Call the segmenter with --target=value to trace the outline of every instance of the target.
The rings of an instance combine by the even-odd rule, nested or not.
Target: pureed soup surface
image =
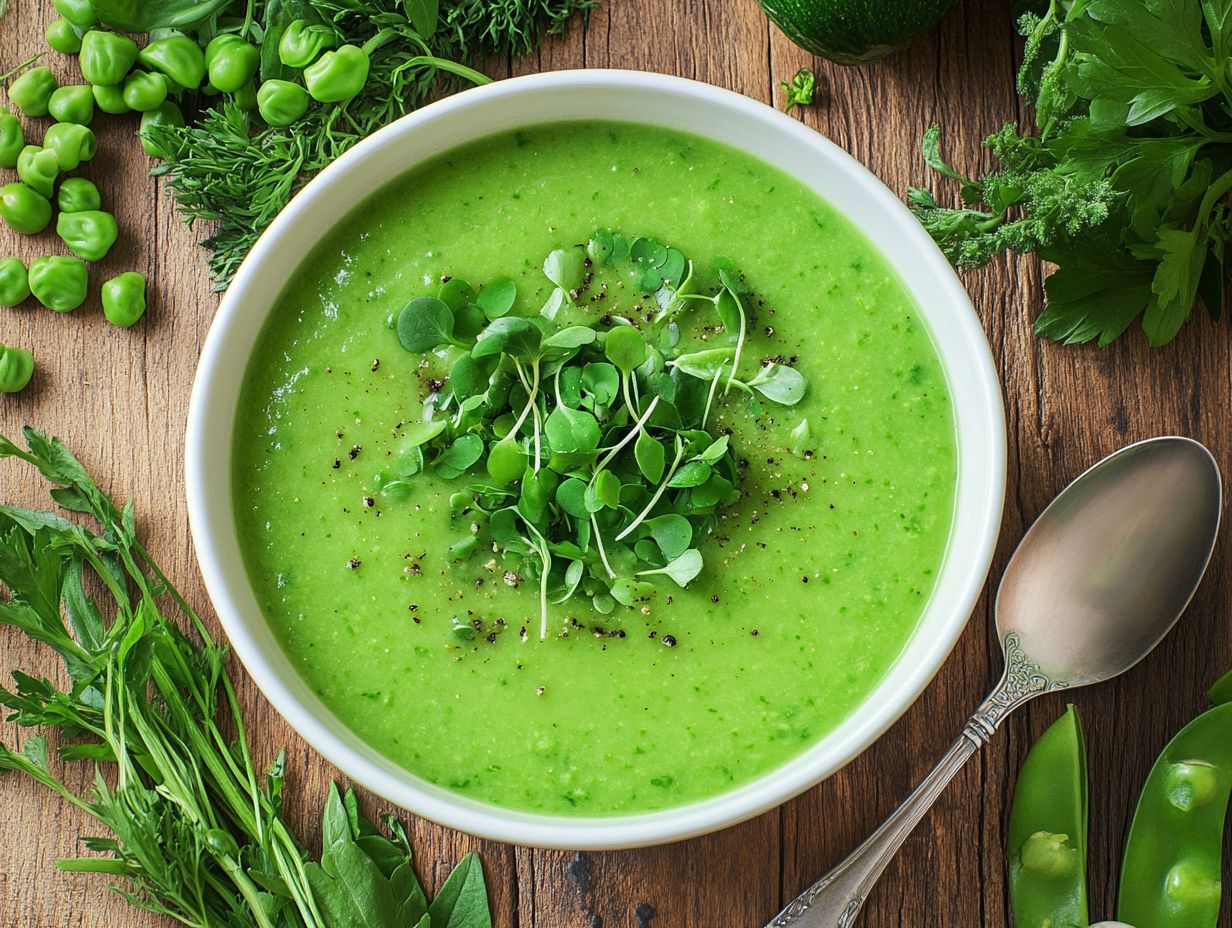
[[[511,808],[592,816],[658,809],[720,794],[796,756],[835,728],[881,680],[910,637],[932,590],[951,528],[956,478],[955,425],[942,368],[910,298],[877,250],[831,208],[792,178],[733,149],[676,131],[614,123],[556,123],[467,145],[405,175],[359,206],[306,258],[267,324],[245,377],[236,432],[234,479],[239,534],[258,600],[293,664],[330,709],[366,741],[411,772],[467,796]],[[403,428],[423,417],[422,357],[403,350],[389,322],[411,298],[434,294],[443,275],[479,283],[508,273],[519,283],[517,314],[535,314],[553,289],[540,268],[549,251],[586,240],[599,227],[652,237],[681,249],[702,272],[725,254],[740,268],[755,317],[745,355],[746,379],[761,358],[783,355],[807,377],[810,392],[791,409],[764,402],[758,419],[735,391],[720,401],[720,418],[744,467],[741,499],[700,547],[706,567],[684,592],[664,577],[653,603],[600,616],[582,595],[551,609],[551,635],[541,642],[537,583],[508,586],[487,551],[453,562],[447,548],[467,530],[450,512],[448,497],[466,482],[419,474],[410,500],[389,500],[372,489]],[[812,458],[793,456],[790,433],[806,417],[810,422]],[[632,312],[638,296],[614,293],[587,313]],[[462,642],[451,631],[453,616],[484,624],[474,641]]]

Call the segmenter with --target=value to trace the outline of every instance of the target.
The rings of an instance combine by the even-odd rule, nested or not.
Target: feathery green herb
[[[68,687],[16,670],[14,690],[0,689],[0,701],[18,726],[50,728],[60,761],[53,761],[47,736],[28,736],[17,751],[0,745],[0,771],[22,771],[91,817],[108,835],[82,840],[93,855],[59,861],[60,870],[106,874],[128,902],[195,928],[327,928],[356,924],[374,928],[491,928],[481,867],[475,855],[466,856],[430,905],[413,870],[408,834],[396,819],[386,815],[382,833],[360,813],[355,793],[331,787],[324,806],[322,854],[315,862],[283,818],[286,759],[281,754],[261,776],[250,751],[236,694],[226,670],[227,655],[138,541],[134,506],[117,507],[62,444],[32,429],[24,430],[28,451],[0,437],[0,457],[17,457],[34,465],[54,486],[50,494],[64,509],[93,518],[94,529],[49,512],[0,505],[0,581],[9,593],[0,603],[0,622],[55,651],[64,663]],[[90,763],[96,772],[92,788],[77,793],[57,772],[66,763]],[[191,629],[186,635],[168,615],[167,608],[180,612]]]
[[[1048,305],[1034,326],[1038,335],[1067,343],[1115,341],[1138,318],[1152,346],[1174,338],[1199,298],[1216,321],[1223,310],[1227,277],[1225,253],[1232,231],[1227,199],[1232,182],[1232,0],[1051,0],[1042,11],[1023,15],[1019,26],[1027,41],[1017,89],[1035,112],[1036,135],[1009,124],[986,140],[1000,166],[976,180],[963,175],[942,161],[936,126],[924,138],[925,159],[940,175],[959,183],[962,207],[944,207],[927,190],[911,189],[909,196],[919,218],[955,264],[978,266],[1005,252],[1034,253],[1058,266],[1046,281]]]
[[[759,413],[759,396],[786,407],[799,403],[806,391],[805,378],[794,368],[771,360],[749,376],[740,369],[750,323],[738,278],[727,261],[716,268],[714,293],[703,292],[693,265],[680,251],[651,239],[598,230],[585,245],[556,249],[545,259],[542,272],[555,289],[537,316],[516,316],[517,284],[503,276],[478,289],[457,277],[446,281],[435,295],[411,299],[396,321],[397,338],[408,352],[437,351],[447,364],[446,389],[428,393],[424,421],[403,432],[390,470],[377,476],[378,490],[387,497],[406,498],[414,491],[414,477],[428,469],[447,479],[469,477],[449,503],[468,530],[450,549],[456,559],[483,549],[499,554],[504,569],[533,580],[540,600],[540,638],[548,635],[548,605],[585,595],[600,614],[646,602],[657,595],[656,576],[685,588],[705,566],[697,543],[715,527],[721,508],[739,499],[739,464],[728,434],[714,426],[719,399],[735,387]],[[598,272],[626,280],[650,310],[626,317],[610,312],[598,321],[578,310]],[[707,341],[686,344],[685,332],[696,331]],[[455,635],[473,637],[471,626],[458,622]],[[691,311],[709,304],[715,317]]]

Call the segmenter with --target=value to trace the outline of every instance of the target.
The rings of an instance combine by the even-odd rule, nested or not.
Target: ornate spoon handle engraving
[[[852,928],[871,889],[902,845],[949,783],[965,764],[992,736],[1011,712],[1040,693],[1063,688],[1065,684],[1050,680],[1023,651],[1017,635],[1011,634],[1005,638],[1006,672],[1000,683],[966,724],[961,734],[941,760],[893,815],[841,864],[806,890],[782,911],[766,928]]]

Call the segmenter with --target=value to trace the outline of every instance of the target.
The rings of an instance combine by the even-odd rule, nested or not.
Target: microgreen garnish
[[[790,82],[781,80],[780,87],[785,97],[784,106],[784,112],[789,113],[797,106],[805,106],[813,104],[816,86],[816,78],[814,72],[806,67],[801,67]]]
[[[758,395],[785,407],[799,403],[806,393],[806,379],[794,368],[775,361],[741,372],[751,325],[739,277],[728,260],[718,263],[714,292],[703,292],[694,265],[679,250],[651,239],[598,230],[585,245],[557,248],[542,263],[553,294],[537,315],[518,315],[519,287],[512,277],[501,277],[477,288],[455,276],[435,294],[413,298],[397,317],[397,336],[409,352],[433,352],[448,369],[445,389],[426,398],[424,421],[404,430],[389,469],[376,480],[384,495],[404,499],[414,476],[429,468],[444,479],[469,478],[449,503],[468,529],[449,551],[456,560],[488,548],[500,556],[502,570],[526,579],[538,592],[541,639],[548,636],[548,607],[583,595],[600,614],[654,600],[661,577],[683,588],[705,567],[700,541],[715,528],[720,510],[740,499],[738,459],[728,434],[712,431],[720,396],[735,386],[759,414]],[[592,317],[583,298],[599,273],[645,297],[652,310]],[[478,315],[485,321],[472,333],[461,323]],[[706,334],[687,344],[681,328]]]

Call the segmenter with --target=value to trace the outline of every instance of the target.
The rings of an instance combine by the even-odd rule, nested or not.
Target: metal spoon
[[[766,928],[851,928],[876,880],[957,772],[994,734],[1010,713],[1039,694],[1102,682],[1125,672],[1145,657],[1172,628],[1191,599],[1208,565],[1220,522],[1222,495],[1219,468],[1207,448],[1187,438],[1163,437],[1134,444],[1106,458],[1079,477],[1050,504],[1027,533],[1005,570],[996,603],[996,621],[1007,665],[1002,680],[967,723],[955,744],[900,808],[849,857],[785,908]]]

